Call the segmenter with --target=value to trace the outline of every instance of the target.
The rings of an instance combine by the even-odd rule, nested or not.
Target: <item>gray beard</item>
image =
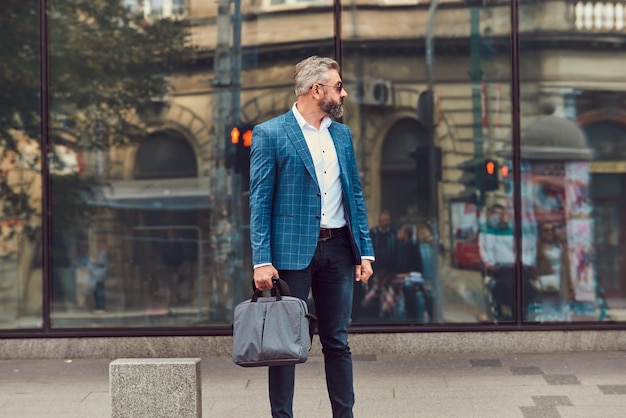
[[[340,119],[343,115],[343,106],[341,102],[334,102],[331,100],[324,100],[320,105],[320,109],[326,114],[330,117],[334,119]]]

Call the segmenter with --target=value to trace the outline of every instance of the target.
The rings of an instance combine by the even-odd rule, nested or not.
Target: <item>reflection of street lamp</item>
[[[434,110],[433,71],[434,47],[433,37],[434,21],[439,1],[437,0],[432,0],[430,5],[427,24],[426,35],[426,43],[427,91],[425,96],[419,97],[423,100],[426,100],[425,111],[420,112],[420,119],[426,122],[428,137],[429,201],[429,217],[428,221],[433,236],[432,245],[433,252],[432,269],[432,280],[435,299],[434,314],[436,323],[442,319],[442,292],[439,274],[439,265],[437,253],[439,253],[438,196],[436,169],[436,152],[435,145],[434,124],[435,108]]]
[[[435,227],[437,223],[436,220],[438,216],[438,193],[436,185],[437,179],[435,171],[436,152],[435,147],[434,120],[435,107],[433,83],[434,85],[433,74],[434,46],[433,37],[434,21],[439,1],[435,0],[431,2],[429,10],[426,34],[426,53],[427,75],[427,91],[426,95],[420,98],[426,102],[424,111],[421,112],[420,117],[425,119],[428,135],[429,184],[429,198],[430,202],[429,215],[429,221],[434,223]],[[438,229],[433,230],[437,242],[438,240]]]
[[[438,253],[439,247],[438,210],[438,195],[436,169],[435,165],[436,155],[434,124],[435,111],[433,70],[434,52],[434,22],[439,2],[438,0],[432,0],[429,9],[426,32],[426,54],[427,90],[424,96],[419,100],[427,102],[420,107],[426,110],[420,112],[420,119],[426,122],[428,137],[429,174],[429,197],[430,201],[429,214],[429,222],[432,229],[434,250]],[[475,177],[476,184],[480,186],[479,204],[484,206],[484,192],[482,188],[482,179],[481,162],[483,158],[482,147],[480,81],[482,78],[480,67],[479,7],[483,5],[483,0],[464,0],[465,5],[471,8],[470,33],[470,46],[471,62],[470,77],[473,83],[472,99],[474,114],[474,135],[475,147],[474,151]],[[435,314],[438,321],[442,316],[442,298],[438,267],[438,262],[435,262],[433,268],[433,281],[436,301]]]
[[[212,108],[212,119],[216,142],[214,149],[215,161],[211,176],[213,180],[212,193],[216,206],[229,207],[228,211],[220,212],[216,215],[215,222],[225,220],[233,226],[230,237],[234,248],[239,248],[241,244],[240,216],[241,208],[239,193],[241,189],[241,176],[227,171],[224,163],[230,158],[234,157],[235,149],[228,146],[226,139],[230,133],[225,131],[226,125],[234,125],[240,121],[241,107],[242,22],[241,0],[217,0],[218,7],[217,22],[217,34],[214,65],[214,76],[213,85],[215,90]],[[241,300],[238,283],[243,280],[243,265],[240,257],[230,257],[227,262],[228,273],[234,284],[233,296],[235,300]]]
[[[478,206],[482,208],[485,204],[484,176],[481,167],[483,159],[483,146],[482,113],[481,82],[483,75],[480,63],[480,49],[481,45],[480,32],[480,11],[479,7],[483,5],[483,0],[464,0],[465,4],[470,8],[470,36],[469,40],[470,56],[470,69],[468,74],[472,84],[472,101],[473,123],[474,159],[474,163],[476,170],[475,183],[478,194]]]

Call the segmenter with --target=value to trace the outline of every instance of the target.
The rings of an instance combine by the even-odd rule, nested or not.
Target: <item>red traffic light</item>
[[[488,175],[492,175],[495,173],[496,167],[494,162],[492,161],[487,161],[485,165],[486,172]]]
[[[252,131],[253,130],[249,129],[245,131],[242,136],[243,140],[243,146],[246,147],[250,147],[252,142]]]
[[[236,144],[238,144],[241,136],[239,128],[235,127],[233,127],[230,132],[230,135],[231,143]]]
[[[503,165],[501,168],[501,173],[503,178],[508,177],[509,173],[509,167],[507,165]]]
[[[252,129],[248,127],[243,127],[241,128],[236,126],[231,128],[230,133],[230,140],[232,144],[240,144],[240,141],[242,141],[241,145],[244,147],[250,147],[252,142]]]
[[[484,186],[483,191],[493,191],[499,189],[498,169],[498,165],[497,161],[493,160],[486,160],[484,163]]]

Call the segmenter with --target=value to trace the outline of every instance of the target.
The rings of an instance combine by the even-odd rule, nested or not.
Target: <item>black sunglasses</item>
[[[341,92],[343,89],[343,83],[341,82],[339,82],[335,85],[329,85],[321,83],[315,83],[322,86],[327,86],[332,87],[338,92],[336,93],[341,93]],[[312,85],[311,88],[313,87]]]

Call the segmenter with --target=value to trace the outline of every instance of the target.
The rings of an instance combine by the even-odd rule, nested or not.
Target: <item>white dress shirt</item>
[[[346,221],[342,199],[342,190],[340,178],[340,168],[336,152],[332,138],[328,129],[332,122],[329,117],[324,117],[320,126],[319,130],[306,122],[304,118],[299,112],[295,103],[292,108],[297,121],[300,126],[306,141],[314,163],[316,174],[320,188],[321,198],[321,227],[326,228],[339,228],[346,225]]]

